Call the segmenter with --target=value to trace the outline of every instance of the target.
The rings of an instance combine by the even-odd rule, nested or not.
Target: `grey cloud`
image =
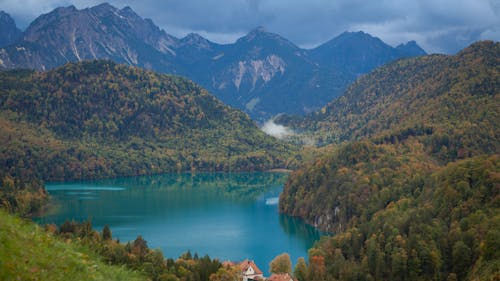
[[[346,30],[352,31],[363,30],[393,45],[411,40],[415,40],[430,52],[438,52],[453,53],[474,41],[483,39],[500,40],[500,0],[386,0],[382,1],[360,0],[267,0],[136,0],[108,1],[118,7],[130,6],[141,16],[150,18],[167,32],[180,37],[190,32],[197,32],[215,42],[230,42],[257,26],[265,26],[269,31],[278,33],[300,46],[310,47],[323,43]],[[55,7],[73,4],[79,8],[84,8],[101,2],[90,0],[0,0],[0,8],[12,14],[21,26],[25,26],[39,14],[48,12]]]

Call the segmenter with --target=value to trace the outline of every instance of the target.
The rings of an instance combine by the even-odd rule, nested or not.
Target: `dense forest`
[[[323,109],[303,120],[282,119],[299,127],[311,126],[311,133],[322,143],[335,143],[327,147],[327,152],[291,174],[280,199],[280,212],[301,217],[312,224],[336,235],[319,242],[309,253],[310,263],[318,262],[320,280],[493,280],[500,277],[500,258],[497,253],[500,248],[499,200],[500,184],[500,129],[499,125],[500,93],[500,43],[478,42],[454,56],[431,56],[400,61],[381,68],[360,79],[340,98]]]
[[[249,171],[283,167],[292,147],[282,143],[260,131],[247,115],[224,105],[200,87],[189,81],[178,77],[163,75],[133,67],[123,66],[107,61],[93,61],[71,64],[46,72],[36,72],[25,70],[15,70],[0,73],[0,160],[2,185],[0,202],[9,208],[28,213],[36,210],[45,196],[39,180],[54,181],[76,179],[86,179],[186,171]]]

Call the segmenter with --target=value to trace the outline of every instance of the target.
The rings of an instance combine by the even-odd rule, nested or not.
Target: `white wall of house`
[[[259,277],[263,278],[263,275],[261,274],[255,274],[255,270],[250,266],[243,274],[243,276],[242,280],[244,281],[248,281],[249,279],[253,279],[258,276]]]

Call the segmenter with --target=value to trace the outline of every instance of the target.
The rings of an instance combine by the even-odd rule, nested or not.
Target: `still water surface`
[[[41,223],[53,223],[60,224],[68,219],[81,220],[91,219],[94,228],[100,230],[106,224],[110,225],[114,238],[119,238],[122,242],[134,240],[138,234],[148,241],[148,246],[152,248],[160,248],[166,257],[175,258],[187,250],[223,260],[239,261],[246,258],[255,260],[262,271],[267,271],[269,262],[278,254],[288,251],[294,263],[299,256],[307,257],[307,251],[320,236],[318,231],[296,219],[278,213],[278,198],[288,174],[280,173],[242,173],[238,174],[216,173],[205,173],[187,174],[171,174],[68,183],[47,184],[47,189],[52,197],[54,204],[53,210],[37,220]]]

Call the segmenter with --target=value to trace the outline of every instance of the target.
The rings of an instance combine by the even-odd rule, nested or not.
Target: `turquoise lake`
[[[36,220],[40,223],[53,223],[60,224],[67,220],[91,220],[94,228],[100,231],[105,224],[110,225],[114,239],[118,238],[123,242],[133,240],[139,235],[146,239],[149,247],[161,249],[165,257],[175,258],[188,250],[201,256],[207,254],[211,257],[224,260],[239,261],[247,258],[254,260],[263,271],[268,271],[270,261],[277,255],[287,251],[290,255],[294,264],[298,257],[307,258],[307,251],[320,236],[318,231],[297,219],[278,214],[278,198],[288,174],[280,173],[203,173],[187,174],[170,174],[67,183],[47,184],[46,187],[52,197],[53,207],[50,212]]]

